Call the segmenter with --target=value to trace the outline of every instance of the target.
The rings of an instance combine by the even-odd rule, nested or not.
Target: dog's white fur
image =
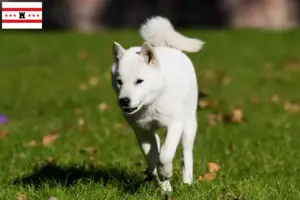
[[[172,192],[170,181],[173,171],[172,162],[180,140],[183,148],[183,168],[182,181],[188,184],[192,184],[193,178],[193,148],[197,127],[197,100],[198,92],[196,75],[193,64],[190,60],[182,51],[191,52],[196,52],[200,50],[204,43],[197,39],[188,38],[177,32],[168,19],[161,17],[152,17],[143,24],[140,29],[140,33],[145,41],[141,47],[132,47],[126,50],[118,43],[114,41],[113,48],[113,63],[111,72],[112,78],[112,85],[119,99],[127,97],[131,102],[127,105],[120,104],[125,118],[136,134],[137,140],[146,159],[149,173],[154,176],[164,192]],[[167,128],[166,138],[161,146],[159,136],[154,132],[160,128]]]

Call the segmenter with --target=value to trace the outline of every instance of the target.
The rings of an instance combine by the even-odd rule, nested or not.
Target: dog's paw
[[[162,192],[162,194],[167,195],[169,195],[173,190],[169,180],[165,180],[167,181],[163,181],[159,183],[160,188]]]
[[[173,168],[172,163],[165,164],[159,163],[157,167],[157,171],[159,178],[162,182],[168,180],[170,180],[173,174]]]
[[[192,175],[188,176],[184,176],[182,180],[183,183],[188,185],[192,185],[193,183],[193,179]]]

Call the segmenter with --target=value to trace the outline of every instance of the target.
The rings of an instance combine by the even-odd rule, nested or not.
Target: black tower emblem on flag
[[[19,12],[19,19],[25,19],[25,12]]]

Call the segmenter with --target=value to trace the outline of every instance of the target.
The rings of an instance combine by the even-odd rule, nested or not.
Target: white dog
[[[197,81],[193,64],[190,60],[182,51],[191,52],[196,52],[200,50],[204,43],[197,39],[188,38],[177,32],[173,27],[168,19],[161,17],[152,17],[143,24],[140,29],[140,33],[145,41],[141,47],[132,47],[126,50],[118,43],[114,41],[113,48],[113,63],[111,72],[112,84],[114,89],[118,96],[118,101],[126,119],[136,134],[137,140],[146,159],[148,167],[148,172],[155,178],[164,192],[172,192],[170,181],[173,171],[172,161],[179,143],[181,140],[183,149],[183,172],[182,179],[184,183],[192,184],[193,178],[193,148],[197,127],[197,113],[196,115],[198,94]],[[159,136],[154,132],[160,128],[166,128],[167,131],[165,140],[161,146]]]

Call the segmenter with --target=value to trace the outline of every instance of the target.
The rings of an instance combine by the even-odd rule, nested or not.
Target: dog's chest
[[[150,108],[148,109],[140,115],[135,117],[130,120],[132,124],[133,125],[139,128],[150,131],[153,131],[160,128],[164,127],[164,125],[163,121],[164,121],[160,112],[154,108]]]

